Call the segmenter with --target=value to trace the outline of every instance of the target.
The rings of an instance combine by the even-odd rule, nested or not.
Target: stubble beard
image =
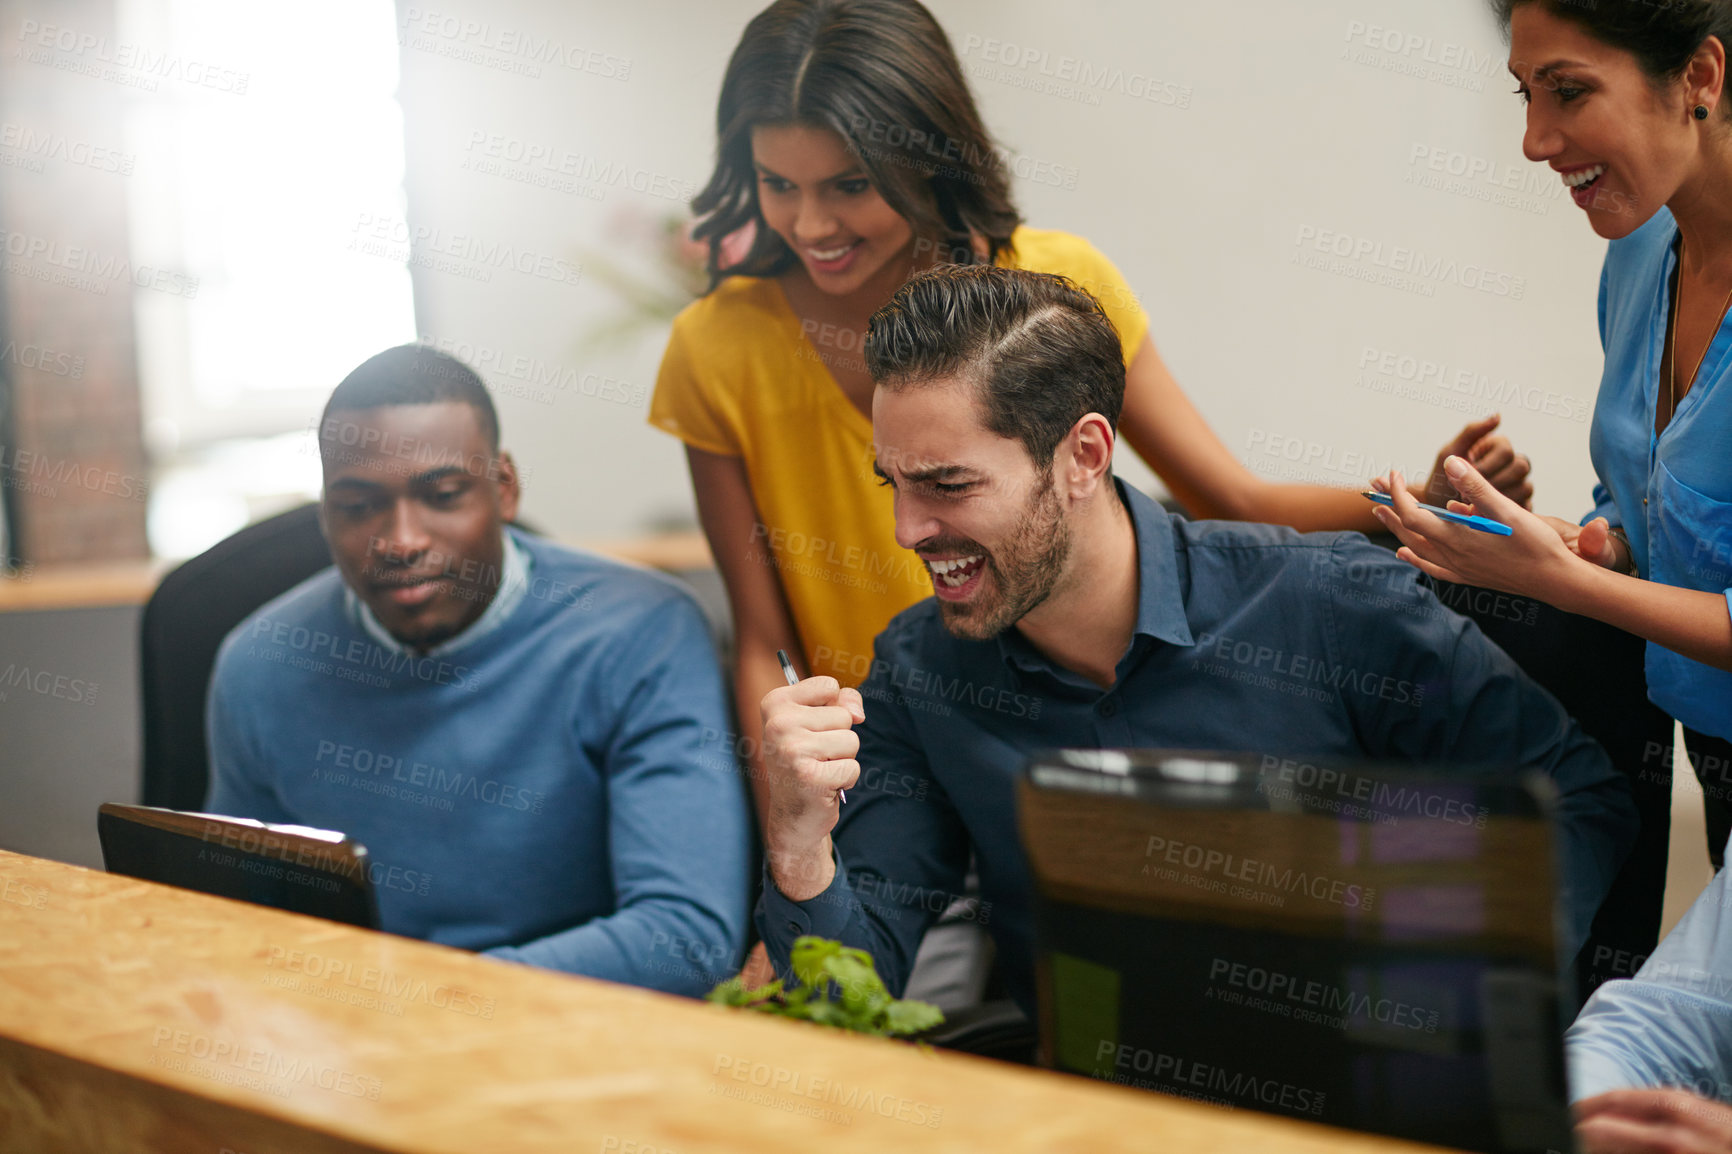
[[[1053,592],[1069,558],[1072,542],[1069,523],[1064,517],[1052,478],[1047,475],[1042,486],[1030,499],[1015,530],[997,551],[988,551],[981,592],[967,604],[939,600],[940,618],[951,635],[967,640],[987,640],[1002,634],[1045,601]],[[986,577],[991,578],[991,591],[987,590]]]

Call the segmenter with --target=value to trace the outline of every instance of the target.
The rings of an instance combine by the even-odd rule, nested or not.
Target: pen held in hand
[[[1489,534],[1505,536],[1513,536],[1513,529],[1509,526],[1491,519],[1474,515],[1462,514],[1437,506],[1421,503],[1419,507],[1445,520],[1464,525]],[[1363,491],[1361,495],[1381,505],[1393,506],[1393,499],[1389,494],[1369,490]]]
[[[788,654],[783,649],[777,649],[776,655],[788,684],[792,686],[797,685],[800,679],[795,671]],[[845,804],[847,799],[845,790],[838,789],[838,793],[841,803]]]

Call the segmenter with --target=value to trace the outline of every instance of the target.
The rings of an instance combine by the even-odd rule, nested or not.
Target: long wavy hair
[[[1005,151],[994,145],[980,117],[952,46],[939,24],[917,0],[777,0],[750,21],[726,68],[717,111],[718,150],[715,171],[691,205],[700,221],[691,235],[707,244],[711,290],[730,275],[773,276],[794,265],[798,258],[760,216],[751,137],[753,126],[799,124],[829,129],[841,137],[881,196],[940,256],[958,263],[973,263],[975,237],[984,241],[991,262],[1011,248],[1011,235],[1020,221],[1010,193]],[[748,252],[731,264],[723,260],[722,241],[751,223],[757,226]]]

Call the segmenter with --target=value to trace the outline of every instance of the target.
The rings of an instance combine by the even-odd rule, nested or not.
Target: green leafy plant
[[[802,936],[793,945],[790,958],[798,985],[786,990],[781,978],[747,991],[737,976],[714,986],[705,999],[718,1004],[802,1020],[873,1036],[913,1035],[939,1025],[945,1018],[938,1008],[922,1001],[893,999],[878,974],[869,953],[815,936]]]

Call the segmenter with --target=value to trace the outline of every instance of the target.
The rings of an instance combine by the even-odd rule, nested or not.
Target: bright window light
[[[368,355],[416,339],[409,273],[402,263],[349,250],[360,221],[390,205],[403,215],[403,132],[394,8],[388,0],[313,0],[290,8],[219,0],[121,0],[122,39],[197,62],[135,97],[128,119],[128,144],[139,160],[128,189],[133,263],[177,271],[198,283],[193,293],[134,290],[147,439],[157,471],[149,523],[153,552],[171,557],[199,551],[255,517],[303,501],[317,492],[317,462],[297,451],[290,469],[255,468],[259,460],[283,461],[271,446],[255,441],[259,456],[234,451],[235,442],[307,430],[335,383]]]

